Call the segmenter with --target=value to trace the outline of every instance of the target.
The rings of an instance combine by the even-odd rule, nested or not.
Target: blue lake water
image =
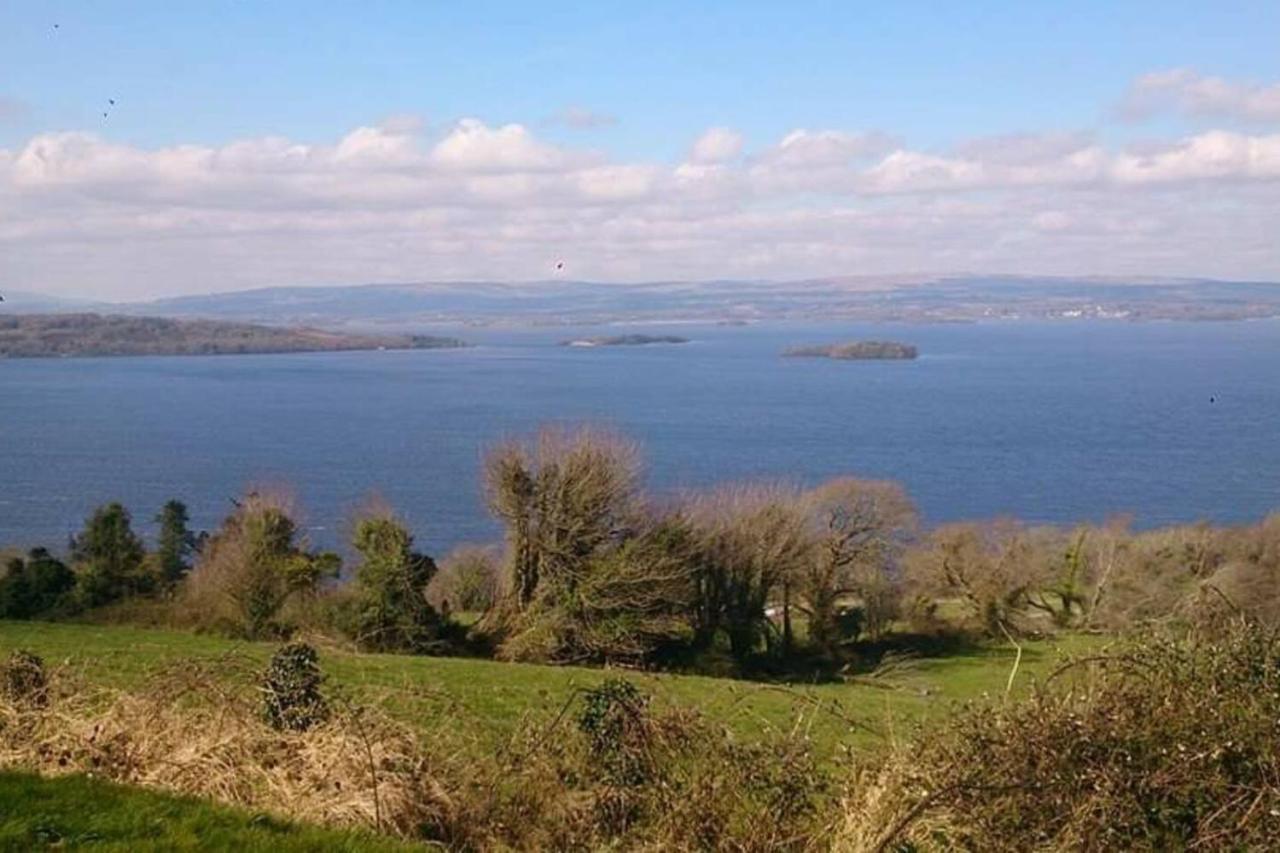
[[[1012,514],[1033,521],[1073,522],[1129,511],[1140,526],[1195,520],[1249,522],[1280,506],[1280,322],[1178,324],[1074,323],[928,326],[779,324],[745,327],[658,326],[615,330],[682,334],[695,340],[688,345],[583,349],[554,346],[580,329],[452,331],[481,345],[467,350],[288,355],[0,361],[0,544],[62,544],[96,503],[121,499],[143,523],[171,496],[187,500],[197,525],[212,528],[249,484],[288,485],[299,499],[312,542],[333,547],[353,509],[375,491],[406,517],[429,552],[497,536],[481,498],[477,472],[484,449],[503,436],[531,433],[544,423],[589,421],[611,425],[643,443],[652,489],[666,491],[750,478],[788,478],[804,484],[847,473],[902,481],[929,522]],[[915,362],[846,362],[778,357],[784,346],[859,338],[895,339],[917,344],[923,354]]]

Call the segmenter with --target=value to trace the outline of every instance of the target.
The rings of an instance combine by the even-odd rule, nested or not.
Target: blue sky
[[[917,145],[935,147],[969,136],[1042,128],[1095,127],[1130,79],[1153,69],[1189,66],[1228,78],[1280,78],[1280,3],[1083,2],[1073,3],[749,3],[274,2],[10,3],[0,10],[0,85],[30,108],[27,116],[0,129],[9,144],[36,129],[99,128],[104,98],[119,96],[108,130],[114,138],[146,145],[198,140],[210,143],[269,133],[315,142],[335,138],[354,125],[408,112],[439,122],[471,115],[489,121],[534,124],[572,105],[618,118],[619,122],[594,134],[617,155],[674,157],[704,126],[727,123],[764,142],[798,126],[891,128]]]
[[[959,187],[911,184],[906,202],[867,190],[869,178],[840,189],[840,180],[767,181],[745,176],[795,130],[882,134],[889,142],[874,156],[890,158],[895,149],[954,160],[975,141],[1011,135],[1073,136],[1118,158],[1130,146],[1177,146],[1213,130],[1237,135],[1212,147],[1269,146],[1278,129],[1268,99],[1280,76],[1280,3],[813,3],[610,3],[380,2],[25,3],[0,4],[0,165],[13,169],[14,196],[0,192],[0,223],[73,210],[71,195],[85,199],[84,221],[114,213],[182,218],[190,251],[144,262],[115,249],[109,280],[130,281],[131,295],[166,291],[170,270],[216,258],[218,271],[192,285],[212,288],[362,277],[358,268],[260,258],[240,269],[223,268],[227,229],[255,229],[247,220],[213,222],[215,205],[169,187],[108,198],[100,185],[60,183],[36,205],[30,166],[33,141],[60,135],[59,156],[89,158],[59,175],[88,174],[118,190],[127,176],[101,179],[103,165],[185,146],[221,147],[272,136],[314,148],[312,160],[360,127],[402,126],[414,116],[414,144],[424,153],[471,118],[492,129],[517,125],[531,140],[621,167],[677,167],[707,128],[729,128],[739,141],[710,159],[753,185],[702,217],[686,197],[647,197],[641,207],[580,223],[584,247],[661,205],[683,205],[679,219],[709,230],[706,258],[729,258],[758,238],[729,222],[779,210],[839,221],[836,245],[867,238],[858,216],[887,210],[920,218],[926,200],[988,203],[1024,178],[994,179],[988,163]],[[530,234],[506,244],[511,263],[465,262],[466,252],[493,251],[493,233],[449,231],[436,248],[396,260],[396,247],[360,244],[375,273],[406,280],[446,276],[519,278],[532,257]],[[1173,251],[1179,223],[1152,224],[1173,229],[1168,243],[1123,255],[1125,240],[1092,243],[1087,267],[1121,273],[1150,266],[1153,272],[1280,276],[1280,260],[1264,251],[1258,233],[1230,259],[1207,259],[1197,266]],[[52,235],[45,250],[30,248],[34,227],[15,228],[28,248],[0,277],[38,289],[84,293],[86,273],[67,261],[75,235]],[[1032,271],[1042,252],[984,256],[975,245],[943,255],[840,255],[828,271],[944,268],[965,262]],[[1271,200],[1270,147],[1241,167],[1250,188],[1195,196],[1196,201],[1241,217]],[[774,277],[801,262],[806,275],[821,272],[821,246],[798,237],[791,250],[725,271]],[[620,237],[611,254],[597,251],[577,272],[607,280],[647,277],[645,266]],[[655,254],[674,244],[670,221],[646,247],[653,275],[711,275],[716,265]],[[1020,194],[1029,222],[1089,219],[1077,194],[1065,199]],[[401,208],[419,224],[462,202],[434,184]],[[1150,87],[1153,105],[1137,121],[1121,110],[1143,76],[1176,70],[1184,77]],[[243,177],[216,170],[183,185],[244,187]],[[135,186],[173,174],[154,164],[131,166],[126,179]],[[1010,239],[1007,224],[980,232],[987,246]],[[299,225],[316,211],[283,201]],[[352,219],[390,202],[382,200],[350,207]],[[419,228],[402,218],[389,234]],[[565,155],[566,173],[586,163]],[[112,237],[129,236],[116,218]],[[1202,227],[1194,239],[1215,242]]]

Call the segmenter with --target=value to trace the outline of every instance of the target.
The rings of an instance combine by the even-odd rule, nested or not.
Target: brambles
[[[5,697],[16,703],[36,707],[42,707],[48,702],[48,685],[44,662],[42,658],[26,650],[14,650],[6,660],[0,673],[0,681]]]
[[[1280,746],[1275,727],[1280,715],[1280,639],[1275,630],[1238,618],[1219,622],[1213,635],[1166,635],[1137,642],[1063,666],[1038,694],[1022,702],[973,708],[892,759],[885,768],[864,773],[850,792],[841,838],[847,849],[911,849],[922,846],[994,850],[1057,849],[1264,849],[1280,836]]]
[[[319,689],[324,679],[318,664],[318,657],[314,648],[304,643],[292,643],[282,647],[273,655],[262,681],[263,705],[264,717],[270,726],[279,730],[304,731],[326,720],[329,715],[328,703]]]

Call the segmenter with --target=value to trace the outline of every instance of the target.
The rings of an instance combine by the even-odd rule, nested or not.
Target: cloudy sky
[[[104,299],[129,299],[275,285],[478,279],[537,280],[556,274],[599,281],[955,272],[1184,275],[1280,280],[1280,2],[918,3],[666,3],[325,2],[87,3],[0,2],[0,288]]]

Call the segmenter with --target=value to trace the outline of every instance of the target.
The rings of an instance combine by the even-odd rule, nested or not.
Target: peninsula
[[[454,348],[466,346],[465,342],[452,338],[416,335],[373,335],[353,334],[300,327],[290,328],[211,320],[184,320],[85,313],[81,314],[46,314],[0,315],[0,358],[95,356],[264,354],[271,353],[398,349]]]

